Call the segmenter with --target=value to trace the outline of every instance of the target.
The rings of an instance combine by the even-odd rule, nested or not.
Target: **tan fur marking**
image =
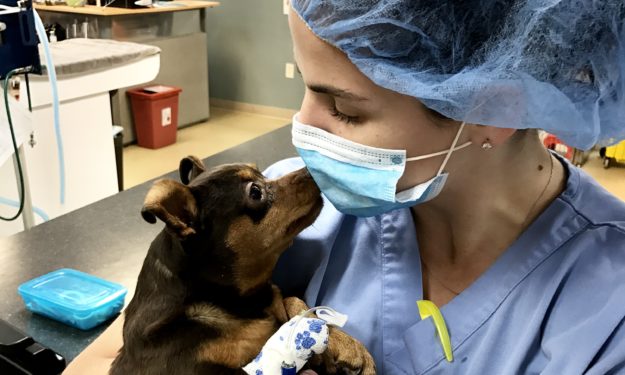
[[[229,330],[241,324],[235,317],[221,309],[213,305],[207,304],[194,304],[186,309],[185,314],[188,318],[195,321],[212,327],[218,330]]]
[[[238,171],[237,174],[242,180],[254,180],[258,178],[258,176],[254,170],[245,168]]]
[[[245,216],[235,219],[230,225],[225,243],[234,251],[237,256],[234,266],[235,275],[239,289],[244,293],[249,290],[270,279],[274,267],[280,254],[287,247],[289,242],[276,236],[276,231],[274,230],[269,233],[270,229],[266,227],[265,223],[266,219],[258,225],[254,224],[249,217]]]
[[[263,320],[256,320],[246,323],[238,321],[239,325],[230,329],[226,332],[223,332],[221,337],[200,346],[197,356],[198,360],[203,361],[220,364],[232,368],[241,368],[254,359],[270,336],[274,333],[277,328],[276,323],[273,319],[267,319]]]
[[[289,320],[290,319],[297,315],[298,315],[305,311],[309,310],[309,308],[304,301],[296,297],[288,297],[283,300],[283,304]]]
[[[276,317],[279,323],[281,324],[285,323],[289,320],[287,312],[284,305],[282,295],[280,289],[276,285],[272,285],[273,295],[273,300],[272,304],[269,309],[271,314]]]

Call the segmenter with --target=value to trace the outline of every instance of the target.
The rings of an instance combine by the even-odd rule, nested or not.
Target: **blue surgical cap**
[[[625,2],[621,0],[527,0],[523,1],[469,0],[446,1],[442,0],[291,0],[294,10],[318,37],[341,50],[368,77],[379,86],[417,98],[430,108],[448,117],[472,123],[517,129],[532,128],[545,129],[573,147],[587,149],[596,144],[610,144],[625,138]]]

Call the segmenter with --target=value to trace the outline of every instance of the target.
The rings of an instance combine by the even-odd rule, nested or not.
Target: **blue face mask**
[[[414,206],[432,199],[438,195],[443,188],[448,175],[443,170],[452,152],[468,146],[471,142],[456,147],[460,135],[464,127],[464,123],[461,125],[450,149],[435,153],[407,159],[405,150],[382,149],[359,144],[334,135],[316,127],[300,123],[296,114],[293,118],[292,142],[321,191],[336,208],[343,213],[363,217],[375,216],[395,209]],[[436,176],[425,182],[403,191],[397,193],[397,182],[404,173],[406,162],[434,157],[446,154],[446,156]]]

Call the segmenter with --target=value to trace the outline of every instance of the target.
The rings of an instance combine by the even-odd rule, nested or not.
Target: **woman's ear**
[[[508,141],[515,133],[518,129],[510,128],[505,128],[482,125],[473,125],[471,128],[471,135],[470,135],[472,143],[486,149],[494,148]]]

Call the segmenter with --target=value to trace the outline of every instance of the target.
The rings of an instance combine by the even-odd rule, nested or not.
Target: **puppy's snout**
[[[303,168],[293,173],[295,174],[294,175],[291,181],[292,184],[300,185],[304,185],[307,187],[318,190],[318,188],[312,177],[306,168]]]
[[[323,205],[320,191],[313,179],[306,168],[302,168],[285,176],[278,181],[278,188],[281,194],[280,207],[276,212],[280,212],[289,224],[285,231],[289,235],[294,235],[312,223],[319,214]]]
[[[297,172],[293,179],[291,183],[294,185],[296,185],[294,190],[298,198],[302,200],[315,199],[320,195],[320,191],[317,185],[307,169],[303,168]]]

